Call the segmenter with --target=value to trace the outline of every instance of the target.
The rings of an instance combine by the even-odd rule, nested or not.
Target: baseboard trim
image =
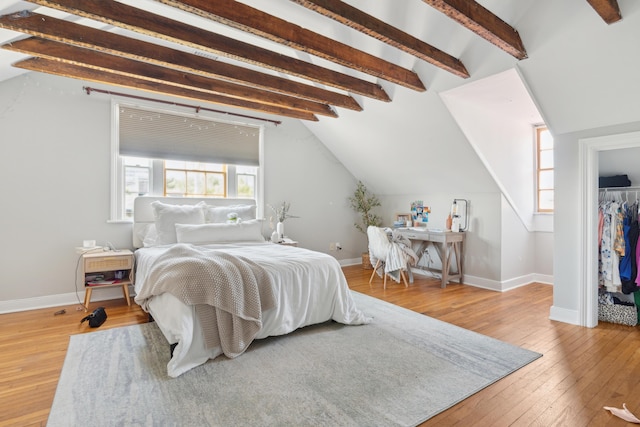
[[[467,285],[489,290],[500,292],[504,292],[533,283],[537,283],[552,284],[552,277],[543,275],[531,274],[499,282],[501,281],[492,280],[475,276],[468,275],[464,275],[464,284]],[[441,277],[440,275],[419,269],[412,269],[413,273],[419,275],[433,277]]]
[[[82,305],[84,298],[84,291],[76,293],[75,292],[69,293],[52,295],[5,301],[0,301],[0,314],[17,312],[47,308],[74,305]],[[101,289],[94,289],[92,295],[92,302],[110,300],[119,298],[123,298],[123,294],[121,286]],[[131,290],[130,295],[134,294]]]
[[[549,319],[555,321],[559,321],[561,322],[580,326],[578,311],[576,310],[570,310],[562,307],[552,306],[550,309]]]
[[[351,259],[346,259],[338,260],[339,264],[343,267],[347,266],[360,265],[362,264],[362,259],[360,258],[355,258]]]

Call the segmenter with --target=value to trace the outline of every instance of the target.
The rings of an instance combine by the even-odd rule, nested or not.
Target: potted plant
[[[368,226],[380,226],[382,222],[381,218],[373,212],[373,208],[380,206],[381,204],[377,196],[369,192],[364,184],[360,181],[358,181],[356,189],[353,194],[349,199],[350,204],[353,209],[360,214],[361,223],[354,223],[355,227],[366,235]],[[362,252],[362,264],[364,269],[371,269],[373,268],[369,260],[369,252]]]

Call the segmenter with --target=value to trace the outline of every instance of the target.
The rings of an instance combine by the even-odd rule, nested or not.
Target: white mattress
[[[277,303],[276,307],[263,313],[263,325],[256,339],[286,334],[298,328],[331,320],[350,325],[369,323],[370,319],[357,309],[340,266],[336,259],[326,254],[300,248],[269,243],[242,243],[238,244],[207,245],[203,247],[219,249],[234,255],[247,257],[262,266],[272,278]],[[178,343],[168,366],[168,376],[175,377],[221,354],[221,348],[205,349],[201,329],[194,314],[194,307],[186,305],[170,294],[163,294],[152,299],[149,303],[149,310],[169,343]],[[139,295],[154,260],[171,246],[159,246],[139,249],[135,252],[136,260],[135,290]]]

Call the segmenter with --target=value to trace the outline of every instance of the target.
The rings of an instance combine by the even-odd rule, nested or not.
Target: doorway
[[[640,147],[640,132],[634,132],[607,136],[579,139],[579,169],[580,181],[579,185],[580,203],[582,214],[578,216],[580,221],[579,228],[580,232],[578,239],[580,251],[579,269],[580,279],[578,313],[580,325],[594,328],[598,323],[597,290],[598,277],[597,234],[598,175],[599,171],[599,160],[598,155],[600,151],[634,148]]]

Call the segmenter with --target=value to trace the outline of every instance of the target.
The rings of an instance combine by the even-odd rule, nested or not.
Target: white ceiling
[[[491,109],[506,120],[522,120],[537,124],[542,118],[554,132],[559,133],[637,120],[640,95],[635,74],[640,65],[635,44],[640,37],[640,3],[635,0],[619,0],[624,20],[609,26],[605,24],[585,0],[482,0],[478,2],[518,31],[528,52],[528,59],[518,60],[418,0],[386,1],[350,0],[346,2],[429,43],[462,61],[472,76],[468,80],[458,77],[287,0],[242,0],[242,2],[415,71],[427,88],[427,92],[418,92],[367,76],[341,66],[165,6],[153,0],[121,0],[126,3],[256,44],[284,54],[380,84],[393,100],[388,103],[353,95],[363,108],[361,112],[337,108],[338,118],[320,117],[318,122],[303,122],[306,127],[327,146],[357,179],[361,179],[379,194],[421,194],[432,183],[438,183],[446,176],[453,192],[495,191],[496,185],[454,117],[440,97],[440,93],[447,92],[478,108]],[[140,37],[129,32],[16,0],[1,0],[0,15],[26,9],[131,36]],[[0,82],[23,72],[9,65],[27,56],[0,49]],[[514,92],[508,81],[493,77],[490,85],[476,85],[472,83],[516,68],[526,90]],[[0,44],[26,36],[0,29]],[[452,161],[475,178],[450,173]],[[388,169],[390,159],[400,159],[401,167],[394,168],[392,173],[379,173]]]

